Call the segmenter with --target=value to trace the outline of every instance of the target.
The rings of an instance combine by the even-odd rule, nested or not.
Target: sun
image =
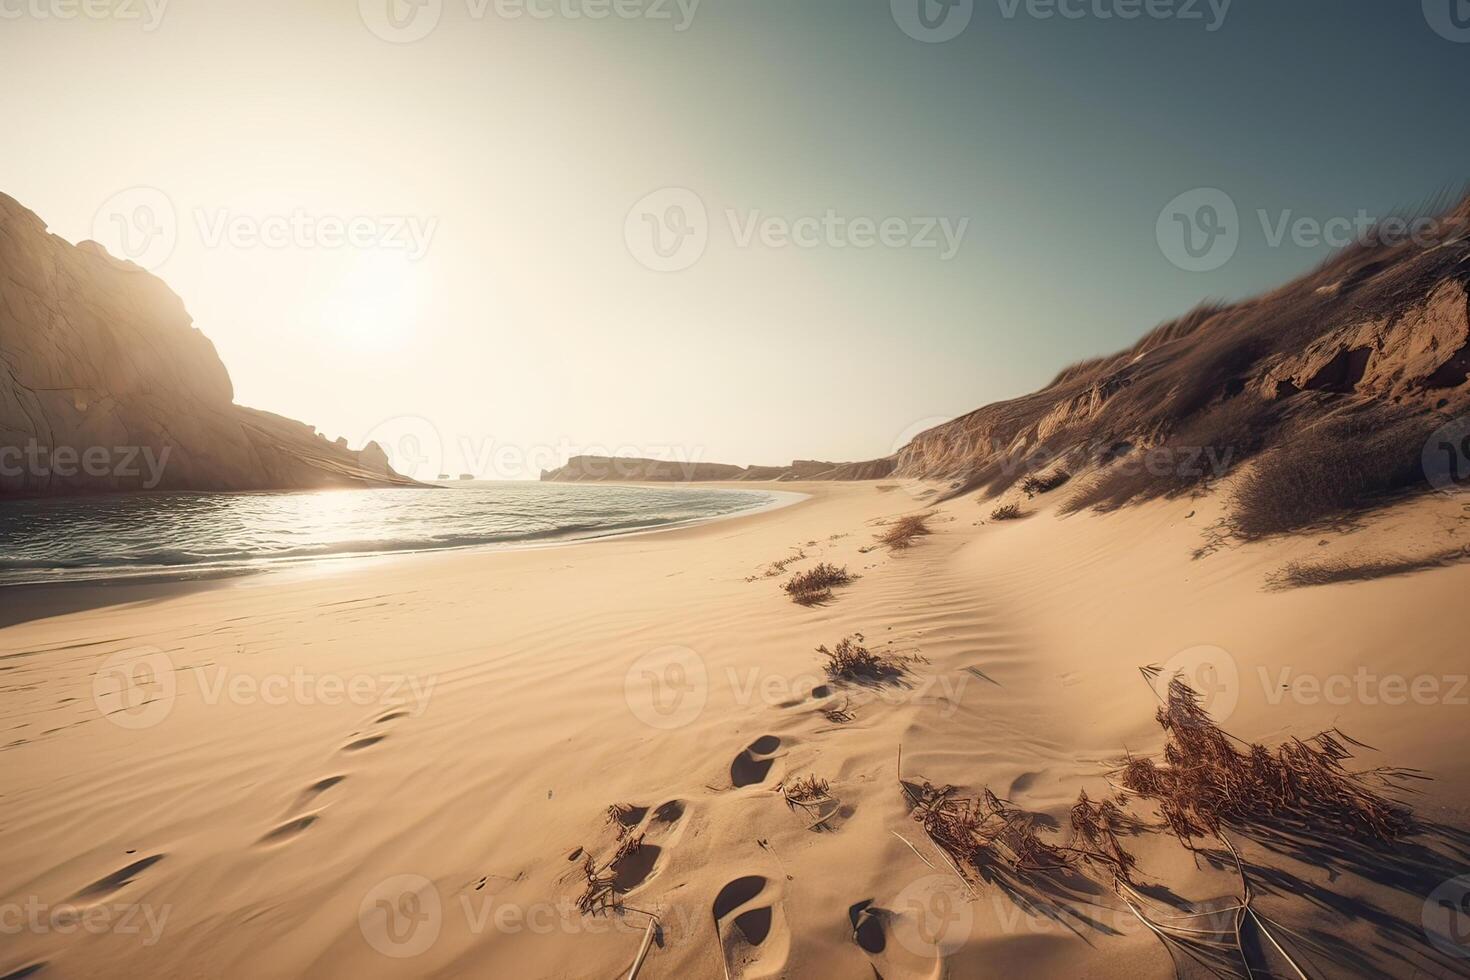
[[[345,344],[355,349],[370,351],[392,350],[404,345],[415,333],[424,297],[422,268],[404,252],[380,249],[355,254],[331,289],[324,305],[325,327]]]

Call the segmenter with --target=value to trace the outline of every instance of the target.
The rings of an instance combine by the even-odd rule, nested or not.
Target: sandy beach
[[[1316,588],[1272,589],[1268,580],[1289,560],[1380,549],[1432,551],[1465,536],[1466,511],[1455,499],[1422,499],[1382,513],[1353,533],[1226,547],[1195,558],[1220,510],[1215,498],[1155,503],[1114,514],[1063,516],[1031,503],[1020,521],[994,522],[972,496],[927,506],[911,484],[780,484],[811,496],[791,506],[689,528],[560,547],[383,558],[206,582],[33,591],[0,633],[7,712],[0,814],[6,931],[0,975],[282,977],[438,976],[615,977],[634,966],[652,912],[660,925],[639,977],[940,976],[1172,977],[1171,957],[1110,889],[1083,876],[981,883],[968,898],[909,813],[897,766],[907,780],[993,791],[1059,828],[1081,789],[1100,798],[1122,753],[1158,752],[1157,698],[1136,668],[1153,663],[1188,671],[1206,655],[1219,684],[1206,698],[1231,733],[1269,743],[1336,727],[1376,747],[1354,763],[1418,767],[1433,777],[1412,801],[1430,831],[1383,853],[1249,839],[1238,842],[1269,915],[1312,941],[1329,975],[1464,976],[1464,964],[1424,940],[1427,895],[1465,863],[1465,838],[1432,827],[1467,825],[1470,766],[1463,752],[1467,664],[1453,615],[1470,584],[1470,565]],[[1141,878],[1164,894],[1197,901],[1234,893],[1233,871],[1196,860],[1164,834],[1138,839]],[[860,632],[871,649],[919,658],[901,686],[832,684],[814,648]],[[786,572],[830,560],[859,576],[823,606],[793,605],[769,564],[802,553]],[[614,870],[621,913],[580,914],[584,856],[611,861],[622,832],[644,843]],[[779,785],[812,774],[828,781],[834,805],[823,823],[783,800]],[[932,533],[902,552],[873,547],[880,523],[930,509]]]

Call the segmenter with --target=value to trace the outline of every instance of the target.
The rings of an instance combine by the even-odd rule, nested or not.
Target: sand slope
[[[0,793],[0,905],[8,911],[0,977],[43,964],[38,976],[443,976],[608,977],[626,975],[642,940],[645,916],[581,917],[580,847],[604,863],[618,847],[606,807],[627,803],[623,819],[645,846],[615,871],[624,904],[662,917],[662,944],[650,950],[641,977],[1173,976],[1171,959],[1106,888],[1079,876],[991,883],[955,906],[953,877],[910,817],[896,778],[900,744],[905,778],[994,791],[1062,826],[1079,789],[1105,793],[1103,774],[1120,753],[1158,750],[1153,695],[1135,668],[1205,645],[1225,649],[1236,672],[1213,696],[1236,734],[1269,740],[1339,726],[1382,750],[1365,763],[1412,765],[1434,772],[1416,805],[1430,822],[1467,826],[1466,705],[1454,679],[1470,670],[1453,614],[1470,584],[1470,566],[1312,589],[1267,591],[1265,579],[1291,557],[1380,548],[1436,550],[1470,536],[1458,501],[1420,500],[1321,546],[1317,535],[1191,557],[1217,513],[1209,501],[1181,501],[1061,520],[1045,508],[1018,522],[984,522],[990,508],[964,498],[939,506],[933,533],[899,555],[869,548],[876,522],[922,506],[909,487],[781,484],[814,496],[788,508],[688,529],[561,548],[403,557],[204,584],[67,596],[70,611],[0,629],[4,788]],[[1466,868],[1465,838],[1434,832],[1384,858],[1358,849],[1241,842],[1271,915],[1323,943],[1316,962],[1334,976],[1462,976],[1467,966],[1426,943],[1420,919],[1431,889]],[[821,676],[814,648],[861,630],[872,647],[925,657],[903,687],[841,689]],[[1355,672],[1440,678],[1435,703],[1315,702],[1276,683]],[[763,570],[798,549],[861,574],[826,606],[798,608]],[[1199,899],[1229,894],[1234,881],[1163,839],[1138,842],[1146,874],[1177,896]],[[829,780],[837,809],[823,832],[773,792],[780,781],[812,773]],[[129,650],[126,676],[108,659]],[[57,601],[31,592],[29,609]],[[89,909],[90,926],[65,917]]]

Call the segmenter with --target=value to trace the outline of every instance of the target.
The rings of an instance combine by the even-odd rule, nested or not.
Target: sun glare
[[[395,349],[403,345],[415,333],[423,295],[421,268],[404,254],[384,250],[364,251],[355,257],[328,294],[324,307],[324,329],[356,349],[365,350]]]

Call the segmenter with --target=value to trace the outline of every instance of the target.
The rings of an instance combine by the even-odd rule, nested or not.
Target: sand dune
[[[40,922],[6,935],[0,976],[627,976],[653,913],[661,925],[640,977],[1172,977],[1171,956],[1102,880],[1080,873],[975,879],[969,899],[908,811],[903,779],[994,790],[1063,835],[1076,794],[1106,795],[1105,773],[1124,752],[1158,752],[1157,700],[1136,669],[1151,662],[1191,670],[1213,648],[1211,706],[1235,735],[1269,742],[1337,726],[1376,747],[1361,763],[1417,766],[1436,776],[1413,802],[1430,831],[1383,852],[1344,842],[1240,835],[1262,910],[1304,936],[1322,976],[1467,976],[1466,963],[1425,940],[1425,900],[1467,863],[1466,819],[1465,656],[1453,615],[1470,583],[1470,565],[1314,588],[1270,589],[1268,579],[1290,560],[1462,544],[1467,513],[1456,500],[1423,499],[1383,512],[1358,532],[1225,547],[1195,559],[1220,506],[1211,500],[1161,501],[1110,515],[1060,516],[1031,502],[1019,521],[988,522],[991,504],[964,497],[931,507],[905,489],[865,483],[789,485],[813,496],[784,509],[668,532],[559,548],[399,557],[207,583],[29,595],[27,607],[57,613],[0,629],[6,712],[0,903]],[[1166,834],[1137,836],[1141,873],[1156,898],[1200,901],[1234,894],[1233,870],[1196,861]],[[815,649],[860,632],[871,651],[916,661],[898,680],[833,682]],[[847,566],[858,578],[810,608],[791,603],[780,583],[821,560]],[[880,523],[927,507],[932,531],[901,552],[873,547]],[[813,774],[828,785],[815,808],[787,804],[778,788]],[[582,915],[588,858],[616,912]],[[1399,699],[1386,677],[1435,679],[1425,704]],[[1366,672],[1345,700],[1299,685]]]

